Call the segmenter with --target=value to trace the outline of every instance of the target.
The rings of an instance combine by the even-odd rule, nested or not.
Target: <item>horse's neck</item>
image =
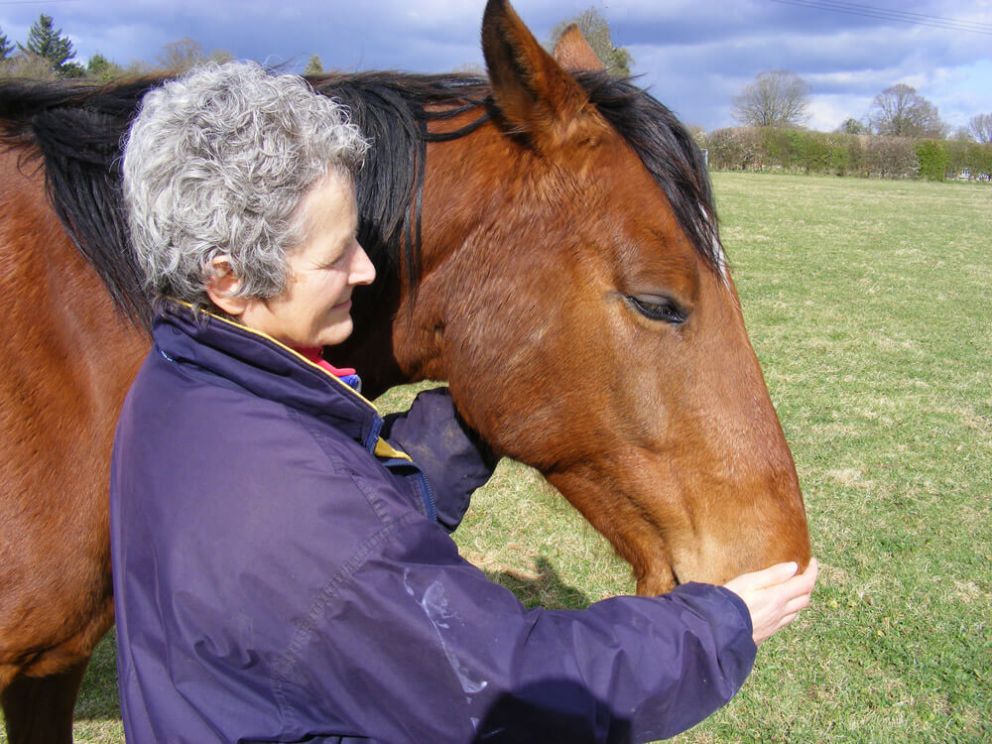
[[[331,89],[352,105],[356,121],[384,128],[376,137],[376,150],[359,177],[359,200],[366,229],[360,237],[380,269],[374,288],[356,291],[355,333],[342,347],[331,352],[341,361],[361,370],[367,391],[373,396],[395,384],[420,379],[446,379],[443,349],[443,329],[451,299],[458,290],[450,268],[481,216],[480,201],[491,193],[492,187],[480,182],[481,173],[497,178],[479,148],[497,138],[492,127],[484,126],[478,131],[427,145],[421,197],[417,192],[419,135],[411,139],[411,129],[423,114],[416,113],[416,104],[399,104],[380,93],[383,85],[394,86],[405,81],[362,77],[337,81],[351,87]],[[448,104],[424,100],[434,113],[457,109],[463,112],[451,119],[442,116],[430,125],[431,134],[459,132],[465,128],[473,129],[488,117],[481,106],[465,107],[462,100]]]
[[[464,299],[478,291],[480,282],[486,281],[486,270],[497,270],[502,258],[495,255],[480,257],[474,249],[475,238],[493,218],[494,204],[501,196],[507,176],[514,168],[501,145],[501,137],[490,123],[470,134],[451,141],[433,143],[428,146],[424,179],[421,227],[421,242],[415,283],[411,282],[405,266],[400,288],[400,300],[392,326],[393,355],[400,369],[412,379],[448,379],[446,346],[449,340],[445,330],[464,306]],[[447,131],[479,119],[479,111],[471,111],[447,124]]]

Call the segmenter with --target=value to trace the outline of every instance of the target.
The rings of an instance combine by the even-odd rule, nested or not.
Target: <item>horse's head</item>
[[[794,465],[744,327],[738,298],[719,245],[707,180],[688,136],[663,107],[630,85],[618,84],[622,94],[597,96],[592,76],[582,84],[541,47],[506,2],[490,0],[484,19],[483,42],[492,89],[492,123],[457,141],[434,144],[428,149],[423,216],[423,251],[419,291],[403,296],[393,335],[400,367],[415,376],[447,379],[463,417],[501,452],[537,467],[611,541],[636,570],[639,592],[656,594],[689,579],[716,582],[782,560],[808,561],[809,546],[803,506]]]

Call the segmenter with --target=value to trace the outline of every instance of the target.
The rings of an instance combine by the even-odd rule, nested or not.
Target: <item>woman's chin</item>
[[[337,323],[320,334],[318,346],[334,346],[343,343],[351,334],[353,330],[353,324],[351,318],[349,317],[345,320]]]

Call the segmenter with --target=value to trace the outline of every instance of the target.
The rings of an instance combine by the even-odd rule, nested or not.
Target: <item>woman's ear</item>
[[[206,283],[206,291],[212,303],[226,314],[234,318],[240,317],[245,310],[250,300],[246,297],[237,294],[241,286],[241,282],[233,271],[230,256],[223,254],[215,257],[211,260],[208,277]]]

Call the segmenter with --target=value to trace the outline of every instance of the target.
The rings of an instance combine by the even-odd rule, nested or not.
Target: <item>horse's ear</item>
[[[554,55],[555,60],[564,68],[573,72],[582,71],[605,71],[605,66],[586,39],[576,23],[572,23],[563,32],[555,46]]]
[[[588,108],[588,98],[580,86],[539,43],[506,0],[489,0],[483,17],[482,42],[494,99],[511,131],[524,134],[541,150],[561,144],[576,133],[575,124]]]

